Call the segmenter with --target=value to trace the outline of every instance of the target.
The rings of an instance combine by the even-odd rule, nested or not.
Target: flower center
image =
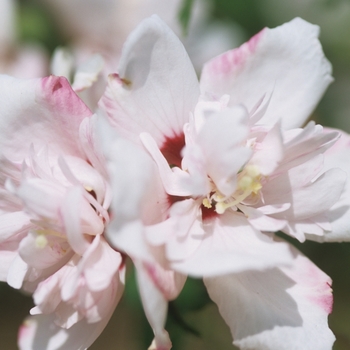
[[[204,198],[202,202],[203,206],[209,209],[215,206],[215,210],[218,214],[222,214],[229,208],[233,208],[237,205],[241,203],[251,195],[257,195],[262,187],[261,182],[261,174],[258,167],[254,165],[247,165],[238,175],[237,186],[236,191],[229,197],[225,196],[217,189],[208,196],[209,197]]]

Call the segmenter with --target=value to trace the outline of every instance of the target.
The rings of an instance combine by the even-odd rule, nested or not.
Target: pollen
[[[256,177],[260,176],[260,171],[258,166],[254,165],[247,165],[244,170],[245,170],[246,174],[252,178],[258,178]]]
[[[215,209],[218,214],[223,214],[228,207],[231,207],[226,203],[222,202],[218,202],[217,204],[216,202]]]
[[[238,187],[243,190],[246,190],[252,187],[253,182],[253,178],[249,176],[244,176],[239,180],[238,185]]]
[[[217,203],[215,205],[215,209],[218,214],[222,214],[229,208],[233,209],[244,201],[252,195],[257,195],[262,188],[261,181],[261,174],[258,166],[252,165],[247,165],[238,175],[236,191],[228,198],[216,193],[212,196]],[[204,199],[203,204],[204,206]]]
[[[212,208],[211,202],[210,202],[208,198],[204,198],[202,202],[203,206],[209,209]]]
[[[92,187],[88,185],[84,185],[84,189],[88,192],[92,192],[93,190],[93,188]]]
[[[40,234],[36,237],[35,242],[35,244],[37,248],[41,249],[45,248],[48,243],[48,241],[44,234]]]

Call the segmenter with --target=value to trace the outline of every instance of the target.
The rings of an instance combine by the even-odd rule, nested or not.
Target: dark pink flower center
[[[166,136],[163,144],[160,150],[170,166],[176,166],[181,168],[181,163],[182,159],[181,152],[185,145],[185,139],[183,131],[181,134],[170,137]]]

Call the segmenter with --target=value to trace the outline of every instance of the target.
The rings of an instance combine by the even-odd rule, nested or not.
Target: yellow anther
[[[257,194],[262,187],[261,183],[260,182],[256,182],[252,185],[251,189],[252,193]]]
[[[252,178],[256,178],[261,174],[258,166],[254,165],[247,165],[244,170],[245,170],[246,174]]]
[[[239,180],[238,185],[238,187],[243,190],[245,190],[250,189],[253,183],[253,181],[252,177],[248,176],[244,176]]]
[[[220,192],[216,192],[211,196],[213,197],[211,197],[214,201],[219,202],[223,201],[225,198]]]
[[[45,248],[48,243],[48,241],[46,237],[43,235],[41,234],[37,236],[35,240],[35,244],[37,248],[41,249]]]
[[[217,204],[216,202],[215,209],[218,214],[223,214],[228,207],[228,205],[226,203],[222,202],[218,202]]]
[[[84,186],[84,187],[87,192],[92,192],[93,190],[93,188],[91,186],[87,185]]]
[[[210,208],[212,207],[211,203],[208,198],[204,198],[202,202],[203,206],[209,209]]]
[[[34,231],[39,235],[46,236],[44,235],[56,236],[54,237],[64,238],[65,236],[61,233],[54,230],[48,229],[39,229]]]

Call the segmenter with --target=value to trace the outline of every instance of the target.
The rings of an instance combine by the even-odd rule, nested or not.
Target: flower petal
[[[206,158],[207,166],[207,172],[218,188],[224,195],[229,196],[233,193],[236,187],[236,175],[242,167],[248,160],[252,153],[250,149],[246,147],[242,147],[241,144],[248,134],[248,112],[241,106],[237,106],[233,108],[228,108],[221,112],[213,116],[209,117],[200,130],[198,137],[198,142]]]
[[[22,211],[14,211],[16,212],[11,212],[0,215],[0,243],[4,242],[9,238],[17,233],[28,229],[31,225],[30,219],[28,215]]]
[[[349,154],[350,146],[350,138],[349,134],[340,131],[341,133],[341,137],[325,154],[325,168],[330,169],[337,166],[347,173],[347,179],[343,190],[339,199],[332,207],[328,213],[328,217],[331,224],[331,232],[327,232],[324,236],[307,235],[308,240],[309,239],[320,241],[338,242],[343,241],[350,241],[350,182],[349,178],[350,174],[350,158]],[[333,129],[325,129],[326,134],[327,133],[335,132]]]
[[[22,161],[30,143],[39,149],[48,144],[51,151],[56,154],[67,154],[81,156],[81,152],[77,141],[79,137],[79,125],[83,118],[91,115],[90,111],[74,92],[65,78],[51,76],[43,79],[21,80],[6,76],[0,76],[0,93],[4,102],[0,107],[0,152],[12,160]]]
[[[298,349],[309,350],[330,350],[335,339],[333,334],[328,327],[327,318],[332,309],[332,301],[331,279],[320,270],[309,260],[293,248],[294,257],[293,267],[276,268],[265,271],[248,271],[240,273],[205,279],[205,284],[211,297],[217,304],[221,314],[231,330],[235,345],[243,349],[282,350]]]
[[[95,227],[101,231],[96,233],[102,233],[104,228],[102,223],[97,218],[90,205],[86,203],[85,204],[84,208],[83,205],[82,191],[80,187],[73,187],[68,190],[66,195],[63,201],[61,208],[62,219],[64,224],[68,242],[72,248],[75,252],[81,255],[88,249],[90,245],[83,235],[81,224],[81,217],[84,217],[84,219],[89,220],[89,217],[95,219],[91,222],[94,224],[90,226]],[[100,223],[100,226],[94,223]]]
[[[136,260],[135,263],[137,274],[137,279],[139,290],[145,313],[154,333],[155,337],[156,349],[163,350],[167,350],[171,349],[171,342],[167,333],[164,329],[164,325],[166,320],[167,306],[168,301],[158,287],[154,282],[142,263]]]
[[[142,132],[149,132],[155,139],[160,148],[167,138],[171,139],[182,134],[183,125],[188,121],[190,111],[193,111],[199,95],[199,88],[196,74],[187,54],[179,39],[175,35],[157,16],[153,16],[143,21],[130,35],[124,46],[119,65],[118,74],[110,75],[108,88],[100,103],[101,108],[106,110],[113,123],[121,133],[134,141],[139,142],[138,135]]]
[[[51,350],[69,349],[80,350],[86,350],[97,338],[101,334],[114,310],[114,308],[111,308],[110,315],[99,322],[95,323],[87,323],[87,321],[83,319],[68,329],[61,328],[55,324],[55,315],[40,315],[32,316],[26,319],[20,328],[18,336],[18,345],[20,350],[36,350],[40,349]]]
[[[265,28],[246,43],[239,48],[223,54],[208,62],[203,69],[200,85],[203,93],[208,92],[219,97],[227,93],[231,96],[230,105],[242,103],[248,110],[252,109],[265,93],[273,93],[269,106],[259,123],[272,125],[281,119],[283,128],[287,129],[300,126],[305,122],[332,80],[331,73],[331,66],[324,56],[321,46],[317,38],[319,33],[319,27],[309,24],[298,17],[290,22],[274,29]]]
[[[203,225],[206,235],[202,235],[196,238],[202,242],[193,254],[182,261],[172,261],[171,266],[177,271],[197,277],[221,275],[233,272],[240,272],[250,270],[262,270],[273,267],[283,265],[288,265],[291,261],[291,254],[288,246],[282,243],[278,243],[251,227],[246,219],[242,214],[226,212],[210,222]],[[192,233],[195,239],[199,229],[195,229]]]

